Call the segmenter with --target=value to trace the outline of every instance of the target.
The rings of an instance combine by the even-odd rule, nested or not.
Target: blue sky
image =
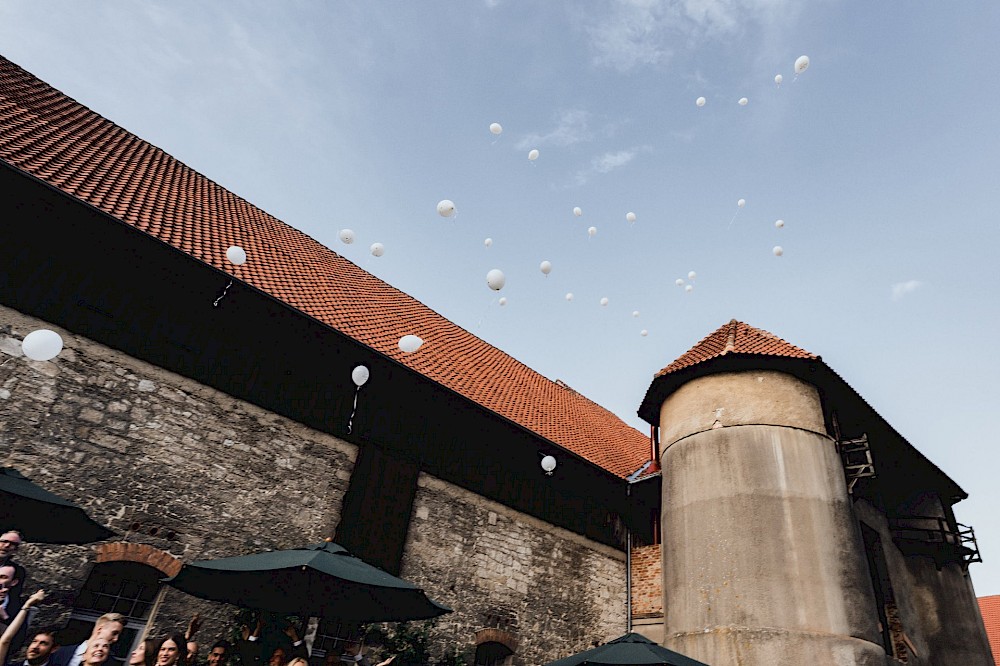
[[[758,0],[653,0],[573,2],[181,2],[7,2],[0,5],[0,53],[550,377],[565,382],[642,429],[635,411],[653,374],[729,318],[741,319],[822,356],[892,424],[972,495],[957,507],[958,519],[975,527],[986,562],[971,567],[978,595],[1000,594],[1000,495],[996,428],[1000,358],[991,343],[1000,325],[997,266],[1000,87],[992,65],[1000,59],[1000,4],[984,1],[964,3]],[[505,308],[484,284],[491,268],[506,272]],[[456,202],[457,217],[441,219],[434,208],[445,197]],[[792,63],[806,53],[812,62],[796,80]],[[341,245],[338,230],[354,229],[358,242]],[[697,271],[690,294],[673,282]],[[376,240],[387,248],[380,259],[367,254]],[[493,121],[505,127],[499,139],[487,130]],[[537,268],[543,259],[554,265],[547,278]]]

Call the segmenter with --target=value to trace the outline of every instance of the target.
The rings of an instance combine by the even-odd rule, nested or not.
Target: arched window
[[[65,645],[77,643],[88,638],[97,619],[105,613],[118,613],[126,617],[124,632],[113,646],[108,665],[113,666],[126,661],[133,644],[142,633],[161,587],[160,580],[164,574],[154,567],[134,561],[114,561],[96,563],[76,598],[67,628],[60,632],[60,642]]]
[[[475,666],[510,666],[513,662],[512,656],[514,651],[502,643],[492,641],[489,641],[478,644],[475,656]]]

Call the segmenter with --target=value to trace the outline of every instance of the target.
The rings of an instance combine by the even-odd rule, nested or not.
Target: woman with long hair
[[[128,662],[128,666],[155,666],[158,651],[159,641],[147,638],[142,641],[131,654]]]
[[[0,664],[5,664],[7,660],[7,655],[14,638],[25,622],[30,608],[38,604],[46,595],[44,590],[38,590],[25,600],[20,610],[11,618],[7,627],[0,637]]]
[[[156,657],[155,666],[176,666],[183,665],[184,658],[186,655],[186,640],[184,636],[178,633],[172,633],[159,641],[156,651]]]

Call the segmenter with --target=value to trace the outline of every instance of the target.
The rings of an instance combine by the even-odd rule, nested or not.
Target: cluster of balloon
[[[556,468],[557,464],[556,458],[550,455],[545,455],[542,459],[540,464],[542,469],[547,476],[551,476]]]
[[[234,245],[227,248],[226,253],[227,260],[231,263],[238,266],[247,262],[247,255],[245,251],[242,247]],[[223,299],[234,282],[231,278],[220,295],[213,301],[213,307],[218,307],[219,303]]]
[[[538,159],[539,155],[539,151],[537,149],[533,149],[529,151],[528,156],[528,160],[530,161],[534,161]]]
[[[546,260],[541,262],[539,267],[543,275],[548,276],[552,269],[552,263]]]
[[[350,435],[352,431],[353,417],[356,413],[358,397],[361,388],[368,380],[370,376],[369,369],[363,365],[358,365],[352,370],[351,377],[353,382],[356,386],[352,410],[347,427],[347,431]]]
[[[635,318],[639,317],[640,316],[640,312],[637,310],[636,310],[632,312],[632,316]]]
[[[773,254],[777,257],[781,257],[783,254],[783,248],[780,246],[774,246],[772,250]]]
[[[581,208],[579,207],[574,207],[573,210],[573,214],[578,217],[582,216],[583,212]]]
[[[349,245],[353,244],[356,238],[355,231],[346,228],[339,231],[338,236],[342,243]]]
[[[484,241],[484,246],[488,248],[492,246],[493,242],[492,238],[486,238]]]
[[[774,78],[775,84],[779,86],[780,86],[783,81],[783,77],[781,74],[777,74]]]
[[[609,299],[606,297],[602,297],[599,302],[602,307],[607,306],[609,303]]]
[[[502,134],[503,129],[500,123],[495,122],[490,124],[489,129],[492,134],[498,136]]]
[[[640,334],[643,338],[644,337],[648,336],[648,330],[644,329],[643,328],[640,332]]]
[[[780,219],[779,219],[775,221],[774,226],[778,229],[779,229],[783,228],[785,224],[784,220]]]
[[[698,107],[704,107],[706,103],[706,98],[702,96],[703,97],[698,97],[695,102]]]
[[[423,340],[417,336],[412,334],[408,334],[401,337],[398,343],[398,347],[403,353],[410,354],[416,352],[423,344]]]
[[[507,302],[507,298],[505,297],[500,297],[498,301],[499,306],[503,307],[506,306]]]
[[[794,69],[796,77],[804,72],[808,68],[810,64],[810,58],[806,55],[800,55],[796,60],[794,64]]]
[[[492,269],[487,274],[486,278],[487,286],[494,291],[499,291],[505,286],[505,275],[500,269]]]
[[[437,211],[440,216],[447,218],[452,217],[455,212],[455,204],[450,200],[445,199],[440,201],[437,205]]]
[[[626,215],[626,220],[631,224],[632,224],[637,220],[636,216],[634,212],[628,212]]]
[[[568,302],[572,302],[574,298],[574,294],[572,292],[568,292],[565,296],[565,300]]]
[[[738,100],[738,104],[741,106],[746,106],[748,103],[748,98],[746,97],[742,97]]]
[[[592,226],[588,228],[587,232],[589,237],[591,237],[591,238],[595,236],[597,232],[597,228],[594,226]]]
[[[734,214],[728,226],[728,227],[732,228],[731,227],[739,213],[746,205],[746,201],[744,198],[740,198],[737,203],[738,210]]]
[[[375,257],[379,257],[383,256],[385,250],[383,243],[375,242],[370,247],[370,251],[371,255]]]
[[[679,278],[675,280],[675,282],[676,286],[680,287],[684,287],[685,281],[683,278]]]
[[[48,361],[56,357],[63,350],[63,340],[59,334],[49,329],[39,329],[32,332],[25,336],[22,342],[22,351],[27,358],[37,361]]]
[[[688,279],[692,281],[696,280],[697,275],[695,271],[690,271],[688,274]]]

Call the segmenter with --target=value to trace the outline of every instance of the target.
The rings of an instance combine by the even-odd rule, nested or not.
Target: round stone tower
[[[666,647],[714,666],[763,666],[802,663],[884,666],[885,660],[866,561],[835,441],[828,435],[819,390],[807,381],[810,364],[821,359],[765,332],[733,320],[658,374],[639,413],[657,415],[661,434],[663,579]]]

